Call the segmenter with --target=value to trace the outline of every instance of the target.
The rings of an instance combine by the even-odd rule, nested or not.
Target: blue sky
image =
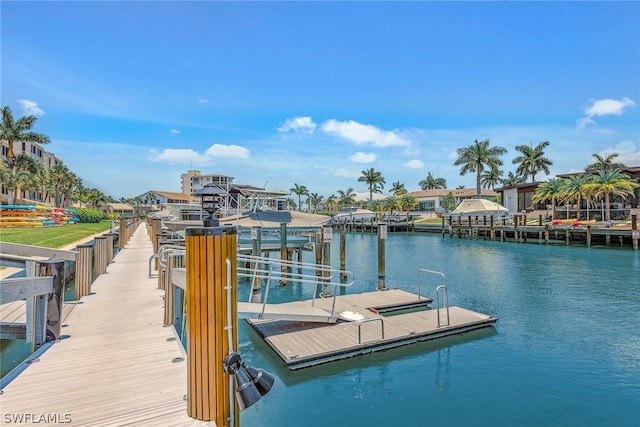
[[[385,194],[396,180],[414,191],[429,172],[446,179],[449,187],[475,187],[474,175],[461,176],[455,165],[456,150],[483,138],[505,148],[503,172],[515,171],[516,145],[550,141],[546,154],[553,162],[551,175],[582,170],[591,160],[591,154],[618,152],[626,165],[640,166],[640,2],[55,2],[1,2],[1,104],[11,106],[15,116],[34,114],[40,117],[34,129],[51,137],[48,147],[89,185],[115,197],[132,197],[150,190],[180,191],[180,174],[192,169],[234,176],[235,182],[288,191],[296,182],[325,197],[349,186],[362,193],[367,187],[356,180],[363,170],[373,167],[386,177]]]

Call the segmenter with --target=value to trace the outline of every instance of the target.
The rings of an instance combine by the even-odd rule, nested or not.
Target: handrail
[[[331,312],[331,318],[335,318],[335,311],[337,291],[338,287],[350,287],[354,282],[353,273],[349,271],[337,270],[327,265],[297,262],[266,257],[238,254],[238,261],[237,276],[253,279],[249,299],[250,303],[253,290],[253,282],[256,278],[264,279],[267,284],[264,297],[262,316],[268,302],[269,284],[272,280],[276,280],[280,283],[289,281],[317,286],[320,282],[325,286],[333,286],[333,298]],[[314,289],[311,305],[314,306],[317,293]],[[343,274],[345,283],[335,281],[336,278],[340,278]],[[305,273],[304,269],[313,269],[313,274]],[[255,266],[253,268],[242,266],[247,264]],[[303,270],[297,272],[293,270]]]
[[[436,288],[436,298],[437,320],[437,328],[441,327],[440,318],[440,304],[439,291],[442,290],[443,296],[443,303],[446,310],[447,316],[447,322],[446,326],[450,326],[449,315],[449,307],[448,302],[447,289],[446,285],[441,285]]]
[[[363,323],[371,322],[376,321],[380,321],[381,323],[381,337],[383,341],[385,337],[384,328],[384,319],[382,318],[366,318],[368,319],[363,319],[359,321],[358,322],[358,344],[362,344],[361,337],[361,327]]]
[[[418,269],[417,274],[418,295],[418,299],[422,298],[421,297],[421,273],[426,273],[440,276],[442,280],[440,284],[445,285],[445,275],[441,272],[425,269]]]

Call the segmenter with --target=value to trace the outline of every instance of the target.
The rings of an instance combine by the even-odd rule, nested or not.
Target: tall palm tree
[[[525,179],[521,176],[510,171],[505,179],[502,179],[502,185],[506,187],[513,187],[517,185],[521,184],[525,182]]]
[[[603,197],[605,206],[605,221],[611,220],[610,209],[610,195],[624,197],[634,197],[633,189],[640,187],[640,184],[634,182],[628,175],[621,173],[618,169],[607,171],[601,171],[594,175],[592,182],[585,184],[586,191],[596,197]]]
[[[434,178],[431,172],[429,172],[426,178],[418,183],[422,190],[437,189],[445,189],[447,185],[446,178]]]
[[[14,147],[14,143],[21,142],[28,142],[42,144],[46,144],[50,142],[50,138],[43,134],[37,133],[31,130],[37,120],[37,117],[30,115],[22,117],[15,121],[10,107],[6,106],[1,109],[2,121],[0,125],[0,141],[6,141],[8,145],[7,159],[9,168],[14,172],[14,164],[15,158]]]
[[[333,194],[327,198],[326,203],[327,209],[332,212],[332,211],[337,210],[338,201],[335,195]]]
[[[413,196],[409,194],[404,194],[399,197],[397,204],[401,210],[406,211],[407,213],[417,206],[418,206],[419,203],[417,199]]]
[[[550,199],[552,206],[552,212],[551,219],[554,220],[557,201],[561,199],[565,186],[565,180],[563,179],[552,178],[547,181],[538,185],[534,194],[532,197],[532,201],[539,203],[543,203]]]
[[[295,183],[293,187],[289,190],[291,194],[292,193],[298,195],[298,202],[297,209],[301,211],[302,211],[301,198],[302,195],[306,195],[310,194],[306,186]]]
[[[481,183],[484,188],[490,188],[493,190],[495,189],[495,185],[502,182],[502,178],[503,171],[496,167],[497,168],[492,168],[484,172],[481,176]]]
[[[590,194],[585,187],[585,185],[592,181],[592,176],[584,174],[580,174],[576,175],[573,175],[567,178],[563,182],[562,196],[567,202],[572,201],[576,201],[576,219],[580,221],[581,215],[581,208],[582,200],[586,200],[590,204]]]
[[[499,146],[489,147],[490,140],[486,139],[481,142],[476,139],[472,145],[462,148],[457,149],[457,153],[458,157],[454,163],[457,166],[461,166],[460,175],[466,175],[467,173],[476,172],[476,197],[480,199],[481,193],[481,177],[483,172],[488,169],[497,168],[504,163],[499,157],[503,155],[508,151],[504,148]]]
[[[350,187],[345,190],[337,190],[338,196],[338,205],[341,206],[345,207],[353,205],[355,202],[355,194],[353,188]]]
[[[64,201],[65,197],[68,193],[69,187],[72,186],[75,176],[68,168],[65,164],[55,164],[49,171],[49,180],[54,191],[54,207],[64,207]]]
[[[369,200],[370,202],[373,198],[372,195],[375,191],[375,193],[381,193],[381,190],[384,188],[385,180],[381,173],[373,168],[369,168],[369,169],[361,171],[362,175],[358,179],[359,182],[363,182],[367,184],[370,193]]]
[[[594,154],[592,155],[596,160],[585,168],[586,171],[595,172],[600,172],[598,171],[606,172],[627,167],[622,163],[616,162],[613,160],[620,155],[616,152],[602,156],[598,154]]]
[[[12,187],[13,191],[13,200],[17,202],[19,194],[26,192],[37,191],[36,175],[38,172],[38,162],[33,158],[24,154],[19,154],[14,160],[12,175],[13,175]],[[27,181],[32,181],[28,183]]]
[[[398,199],[392,196],[384,198],[381,202],[381,208],[383,211],[393,213],[394,209],[398,208]]]
[[[308,201],[309,199],[310,210],[311,208],[314,214],[316,212],[318,207],[322,202],[325,198],[323,196],[318,194],[319,193],[311,193],[309,196]]]
[[[396,196],[408,193],[405,187],[405,184],[400,182],[401,181],[397,181],[393,183],[392,184],[392,188],[390,189],[390,193],[391,193],[395,196]]]
[[[549,141],[543,141],[535,147],[531,145],[519,145],[514,148],[522,154],[512,160],[512,164],[519,164],[517,168],[516,173],[525,179],[530,177],[534,183],[536,174],[542,171],[547,175],[550,173],[549,166],[553,164],[551,160],[544,156],[544,149],[549,145]]]

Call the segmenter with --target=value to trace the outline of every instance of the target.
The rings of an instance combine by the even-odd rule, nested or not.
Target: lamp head
[[[202,209],[209,215],[204,221],[204,227],[214,227],[219,225],[215,214],[219,207],[217,203],[216,204],[218,198],[228,195],[228,193],[217,185],[218,184],[210,183],[191,194],[201,199]]]

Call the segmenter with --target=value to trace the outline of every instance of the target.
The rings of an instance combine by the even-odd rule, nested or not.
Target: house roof
[[[106,205],[110,207],[115,211],[134,211],[134,208],[128,204],[124,203],[107,203]]]
[[[416,191],[409,193],[413,196],[418,199],[422,198],[437,197],[443,197],[450,193],[457,198],[472,198],[476,197],[476,188],[472,189],[433,189]],[[497,194],[495,191],[487,189],[481,189],[481,196],[487,197],[496,196]]]
[[[154,193],[167,198],[167,199],[178,200],[182,200],[190,202],[198,202],[199,200],[198,198],[186,193],[169,192],[163,191],[151,190],[150,193]]]

